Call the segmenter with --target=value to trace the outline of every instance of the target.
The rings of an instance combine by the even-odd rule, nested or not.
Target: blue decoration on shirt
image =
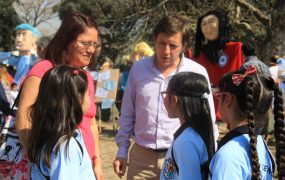
[[[228,55],[223,53],[219,60],[219,67],[221,67],[221,68],[225,66],[228,62]]]

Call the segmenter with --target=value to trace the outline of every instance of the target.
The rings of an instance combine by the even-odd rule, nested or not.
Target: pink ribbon
[[[247,76],[256,72],[256,68],[250,65],[250,66],[247,67],[245,73],[243,74],[233,74],[232,76],[232,80],[235,85],[238,86],[241,84],[245,77],[247,77]]]

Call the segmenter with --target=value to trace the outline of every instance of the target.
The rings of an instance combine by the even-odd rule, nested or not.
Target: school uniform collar
[[[222,138],[220,142],[218,144],[218,150],[224,145],[228,142],[236,137],[241,136],[239,135],[247,134],[249,133],[248,124],[244,125],[243,125],[236,128],[232,130]],[[263,138],[264,145],[265,145],[270,157],[272,164],[272,171],[274,175],[275,167],[275,163],[274,163],[275,161],[266,143]],[[255,133],[258,134],[256,135],[260,135],[262,133],[259,131]]]
[[[248,124],[244,125],[243,125],[235,128],[225,135],[218,144],[218,149],[234,138],[244,134],[249,134]],[[256,134],[259,135],[262,133],[257,131]]]
[[[190,127],[189,123],[186,123],[186,122],[182,124],[174,134],[174,140],[176,140],[183,131],[188,127]]]
[[[218,144],[218,149],[234,138],[244,134],[248,134],[248,125],[246,124],[247,125],[243,125],[235,128],[225,135]]]

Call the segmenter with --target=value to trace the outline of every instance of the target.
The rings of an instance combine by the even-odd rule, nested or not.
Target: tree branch
[[[158,5],[153,8],[138,12],[138,13],[133,14],[129,16],[124,17],[119,19],[113,20],[106,20],[109,21],[120,21],[126,19],[130,19],[135,17],[140,16],[148,12],[151,12],[157,9],[166,3],[168,0],[163,0],[163,1],[158,4]]]
[[[236,4],[242,7],[251,11],[258,21],[262,23],[265,27],[270,27],[271,23],[270,17],[267,16],[263,14],[260,10],[244,0],[235,0]]]

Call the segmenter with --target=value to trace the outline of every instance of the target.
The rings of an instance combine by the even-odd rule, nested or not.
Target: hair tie
[[[232,80],[235,85],[238,86],[241,84],[245,77],[246,77],[251,74],[256,73],[256,68],[250,65],[250,66],[247,67],[245,73],[243,74],[233,74],[232,76]]]
[[[204,92],[201,96],[201,99],[208,99],[209,95],[206,91],[205,94]]]
[[[79,73],[79,72],[76,68],[74,71],[73,69],[73,74],[76,75],[80,74]]]

